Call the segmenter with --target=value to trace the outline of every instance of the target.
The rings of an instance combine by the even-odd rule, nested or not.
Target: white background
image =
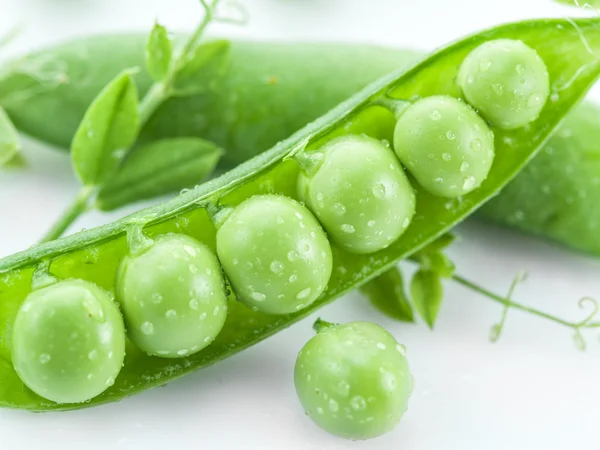
[[[498,320],[502,309],[479,295],[449,283],[436,332],[429,332],[424,325],[403,325],[388,320],[370,308],[358,294],[352,294],[319,312],[322,317],[333,321],[372,320],[388,328],[406,346],[417,385],[407,414],[395,432],[369,442],[348,442],[324,434],[305,417],[295,395],[292,378],[295,355],[311,335],[312,317],[234,358],[157,389],[111,405],[67,413],[37,414],[0,410],[0,450],[32,448],[59,449],[223,449],[325,449],[494,450],[597,448],[600,437],[600,346],[595,335],[587,334],[589,349],[585,354],[575,350],[569,329],[513,311],[500,343],[492,344],[486,340],[490,326]],[[368,42],[431,49],[468,32],[510,20],[540,16],[564,16],[570,11],[545,0],[243,0],[252,17],[248,26],[241,28],[217,26],[212,31],[221,35],[292,40],[338,40]],[[458,228],[463,239],[450,250],[461,274],[503,295],[518,270],[529,270],[529,280],[517,289],[516,300],[574,320],[582,316],[575,303],[583,295],[600,295],[600,262],[515,233],[471,222]],[[22,38],[9,50],[13,53],[73,36],[112,30],[148,30],[156,17],[171,28],[189,29],[201,12],[197,0],[0,0],[0,31],[19,23],[25,26]],[[33,166],[26,172],[0,175],[0,256],[26,248],[39,237],[77,188],[66,157],[28,142],[25,151]],[[94,214],[79,222],[78,228],[97,225],[116,217]]]

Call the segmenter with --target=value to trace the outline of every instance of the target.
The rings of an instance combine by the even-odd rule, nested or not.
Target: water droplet
[[[382,350],[385,350],[387,348],[385,344],[381,342],[379,342],[378,344],[377,342],[377,347]]]
[[[96,360],[98,357],[98,352],[95,348],[94,350],[91,350],[88,354],[88,358],[91,360]]]
[[[177,316],[177,312],[175,310],[171,309],[170,309],[166,311],[165,316],[167,318],[171,319],[176,317]]]
[[[196,274],[198,270],[196,266],[194,264],[190,264],[189,267],[189,269],[192,274]]]
[[[292,262],[297,260],[299,256],[298,252],[295,250],[290,250],[287,255],[288,260]]]
[[[334,203],[332,206],[334,212],[338,215],[344,215],[346,212],[346,208],[343,204],[339,203]]]
[[[559,94],[555,92],[556,93],[552,93],[550,97],[551,102],[556,103],[560,98]]]
[[[183,247],[184,251],[190,255],[190,256],[195,257],[197,253],[196,254],[196,250],[193,247],[188,245],[184,245]]]
[[[258,292],[252,292],[251,294],[251,298],[256,301],[260,302],[265,300],[266,299],[266,295],[262,293]]]
[[[408,218],[409,217],[405,218],[402,224],[402,226],[404,229],[408,227],[410,223],[410,219]]]
[[[105,385],[109,387],[114,385],[115,381],[116,380],[112,377],[108,377],[105,383]]]
[[[538,94],[533,94],[528,98],[527,103],[528,107],[534,107],[539,105],[542,101],[542,97]]]
[[[87,378],[89,380],[91,380],[93,378],[93,374],[92,373],[88,373]]]
[[[316,194],[316,197],[317,201],[322,201],[324,200],[324,196],[322,192],[320,192]]]
[[[218,315],[220,311],[220,307],[219,306],[215,306],[213,310],[213,316],[217,316]]]
[[[273,260],[270,265],[270,268],[273,273],[279,273],[284,269],[284,265],[280,261],[274,260]]]
[[[307,288],[301,291],[296,295],[296,299],[300,300],[303,299],[307,298],[311,293],[311,288]]]
[[[203,312],[199,317],[200,320],[204,320],[207,316],[206,312]]]
[[[396,349],[402,356],[406,356],[407,349],[405,348],[407,347],[402,344],[398,344],[396,345]]]
[[[374,220],[369,220],[367,224],[367,226],[371,228],[375,226],[376,225],[376,221]]]
[[[466,178],[465,177],[462,188],[465,191],[471,190],[475,185],[476,183],[476,179],[474,176],[470,176]]]
[[[190,309],[194,310],[198,310],[199,308],[199,303],[197,299],[192,299],[189,301],[189,305]]]
[[[437,183],[441,183],[439,184],[443,183],[444,179],[443,181],[443,178],[439,177],[437,179],[436,177],[434,181]]]
[[[329,410],[333,412],[337,412],[339,409],[339,405],[334,399],[330,399],[328,404],[329,406]]]
[[[323,408],[319,407],[317,409],[317,413],[321,415],[324,413],[324,412]]]
[[[344,233],[351,234],[355,232],[355,227],[349,224],[342,224],[341,227],[341,229]]]
[[[482,143],[481,139],[477,138],[474,138],[470,143],[470,147],[472,151],[477,152],[481,150],[482,148]]]
[[[391,391],[395,390],[397,386],[397,382],[396,377],[392,373],[385,370],[382,373],[383,380],[383,385],[386,390]]]
[[[474,81],[474,76],[472,75],[468,75],[467,78],[467,82],[468,84],[472,84]]]
[[[525,72],[525,67],[521,64],[517,64],[515,68],[516,72],[519,74],[521,74]]]
[[[450,130],[449,129],[446,133],[446,138],[451,141],[456,139],[456,136],[454,132]]]
[[[39,360],[41,364],[46,364],[51,360],[51,356],[47,353],[41,353],[39,356]]]
[[[150,335],[154,333],[154,327],[152,323],[148,321],[146,321],[141,325],[141,329],[142,333],[146,335]]]
[[[503,93],[503,86],[499,84],[491,84],[492,88],[497,96],[501,96]]]
[[[463,161],[460,168],[460,172],[464,173],[465,172],[469,169],[469,163],[467,161]]]
[[[352,409],[357,410],[355,411],[363,410],[367,407],[367,403],[363,397],[361,396],[354,396],[351,400],[351,405]]]
[[[430,115],[431,118],[436,121],[440,120],[442,116],[441,115],[440,111],[438,109],[434,109]]]
[[[290,275],[289,279],[288,279],[290,283],[294,283],[298,278],[297,274],[294,274]]]
[[[177,354],[180,356],[184,356],[188,354],[189,352],[190,351],[186,349],[182,349],[178,351],[177,350]]]
[[[486,61],[481,61],[479,64],[479,71],[484,72],[485,72],[491,67],[492,63],[492,61],[488,60],[484,60]]]
[[[299,212],[296,212],[295,215],[298,219],[303,219],[303,215]]]
[[[451,155],[448,153],[443,153],[442,155],[442,159],[445,161],[450,161],[451,159]]]
[[[306,253],[310,252],[311,248],[311,246],[307,243],[305,242],[301,245],[300,250],[305,253]]]
[[[372,191],[374,196],[379,199],[384,198],[386,194],[386,190],[384,185],[380,183],[379,183],[372,186]]]

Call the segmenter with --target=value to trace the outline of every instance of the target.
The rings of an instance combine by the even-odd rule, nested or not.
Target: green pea
[[[535,50],[518,40],[500,39],[484,43],[471,52],[464,60],[459,70],[458,83],[467,101],[475,108],[493,125],[500,128],[511,129],[522,127],[537,119],[549,96],[549,75],[545,63]]]
[[[118,273],[116,290],[118,299],[122,306],[128,327],[128,333],[135,344],[148,354],[168,358],[175,358],[188,356],[208,346],[221,331],[227,317],[227,299],[222,271],[215,255],[203,244],[190,237],[180,234],[160,235],[151,246],[141,254],[125,257]]]
[[[384,249],[401,236],[408,226],[415,211],[415,196],[411,186],[402,168],[393,152],[379,141],[366,136],[348,135],[330,141],[320,150],[325,156],[324,162],[315,173],[309,175],[302,173],[299,178],[299,191],[301,196],[323,225],[328,234],[337,245],[351,252],[360,254],[371,253]]]
[[[326,324],[300,351],[296,362],[294,377],[297,394],[308,416],[319,426],[330,433],[342,437],[355,440],[374,438],[391,430],[396,426],[407,409],[413,383],[405,355],[405,347],[397,343],[393,336],[381,327],[370,322],[354,322],[341,325]]]
[[[253,197],[238,205],[217,232],[217,251],[219,258],[239,300],[256,310],[271,314],[288,314],[302,309],[313,303],[325,289],[332,271],[332,257],[330,245],[324,232],[310,211],[292,199],[282,196],[267,195]]]
[[[417,101],[406,110],[397,121],[394,133],[394,145],[396,153],[402,162],[422,186],[432,194],[443,197],[456,197],[466,194],[475,189],[486,179],[494,158],[494,141],[493,133],[484,121],[469,106],[450,96],[431,96]]]
[[[125,331],[123,321],[117,306],[104,290],[93,284],[82,280],[66,280],[33,292],[23,302],[15,318],[12,335],[12,359],[15,370],[23,382],[35,393],[49,400],[59,403],[78,403],[86,401],[100,394],[113,384],[123,364],[125,353]]]

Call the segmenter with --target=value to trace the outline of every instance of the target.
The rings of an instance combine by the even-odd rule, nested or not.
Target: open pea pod
[[[468,37],[430,55],[408,70],[397,71],[377,81],[268,151],[250,160],[227,173],[164,204],[145,210],[116,222],[35,247],[0,261],[0,405],[33,410],[71,409],[113,401],[158,385],[228,357],[294,323],[320,307],[378,275],[437,238],[465,218],[484,202],[496,194],[530,160],[568,112],[583,96],[600,74],[600,63],[582,42],[580,32],[584,32],[591,49],[600,46],[600,21],[595,19],[576,20],[577,28],[566,20],[538,20],[505,25]],[[336,137],[348,134],[365,134],[378,139],[388,138],[395,123],[395,114],[380,105],[394,99],[403,100],[442,94],[459,97],[459,90],[455,81],[459,67],[468,53],[483,42],[502,38],[519,39],[536,50],[546,63],[551,81],[568,81],[558,97],[547,103],[537,120],[526,127],[509,131],[494,128],[496,155],[487,179],[478,188],[458,199],[451,200],[430,194],[415,183],[416,212],[411,223],[401,237],[384,250],[369,255],[356,255],[333,246],[333,272],[326,290],[311,306],[293,314],[273,316],[253,311],[232,299],[224,328],[211,345],[192,356],[175,360],[148,356],[129,342],[125,363],[115,383],[101,395],[84,404],[55,404],[41,398],[25,387],[14,370],[11,361],[11,331],[15,316],[22,302],[31,291],[32,276],[36,267],[43,263],[54,276],[63,279],[75,278],[87,280],[113,293],[117,268],[128,252],[127,232],[145,223],[145,233],[150,236],[171,232],[184,233],[197,239],[214,249],[216,230],[205,208],[219,203],[234,205],[256,194],[275,193],[297,198],[296,182],[300,169],[292,156],[300,150],[317,148]]]

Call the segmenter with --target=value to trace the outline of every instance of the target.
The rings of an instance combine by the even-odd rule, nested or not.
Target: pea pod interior
[[[195,369],[219,361],[271,335],[384,271],[447,231],[495,194],[530,160],[567,113],[583,96],[600,74],[600,63],[582,42],[581,31],[592,49],[600,47],[600,21],[596,19],[576,20],[577,29],[567,20],[538,20],[505,25],[468,37],[434,53],[408,70],[397,71],[374,83],[276,146],[209,183],[199,186],[169,202],[140,212],[114,223],[33,248],[0,261],[0,405],[33,410],[69,409],[116,400],[145,389],[162,384]],[[389,110],[374,103],[382,99],[404,99],[443,94],[460,97],[455,80],[461,62],[471,50],[487,40],[501,38],[519,39],[537,51],[547,65],[552,85],[562,87],[545,106],[539,118],[528,127],[512,130],[494,129],[496,156],[489,175],[479,188],[459,199],[447,199],[430,195],[413,182],[417,199],[414,219],[402,237],[384,250],[371,255],[355,255],[333,247],[334,269],[327,291],[310,307],[292,315],[271,316],[255,312],[230,298],[230,308],[225,327],[213,344],[193,356],[179,360],[168,360],[148,356],[128,342],[125,366],[113,386],[87,404],[57,405],[40,398],[23,386],[13,369],[10,357],[12,323],[20,304],[31,290],[31,280],[34,269],[40,262],[51,260],[50,272],[61,279],[78,278],[93,282],[112,293],[119,263],[127,253],[126,230],[146,222],[145,231],[151,236],[171,232],[184,233],[202,241],[214,250],[216,231],[204,207],[209,201],[235,205],[256,194],[279,193],[297,199],[296,182],[300,166],[287,156],[302,148],[317,148],[335,137],[351,133],[391,140],[395,119]]]

